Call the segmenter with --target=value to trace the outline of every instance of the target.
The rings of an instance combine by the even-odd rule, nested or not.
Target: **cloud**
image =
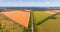
[[[1,0],[0,2],[0,6],[16,6],[20,7],[18,6],[23,7],[31,7],[29,6],[38,7],[46,7],[53,6],[51,7],[57,6],[55,7],[60,7],[60,0],[54,0],[56,1],[52,0],[43,0],[45,1],[41,0],[43,1],[37,0],[33,1],[35,0],[31,0],[27,1],[27,0],[22,1],[24,0],[20,0],[16,1],[18,0],[12,0],[14,1],[10,0],[9,1],[7,0],[3,0],[5,1]],[[12,2],[11,3],[11,1],[12,1]],[[39,1],[40,1],[40,2],[39,3]]]
[[[53,6],[60,6],[60,2],[55,2],[51,1],[53,2],[47,1],[45,2],[36,2],[38,3],[34,2],[27,2],[29,3],[26,2],[22,3],[24,2],[20,2],[19,5],[22,6],[36,6],[40,7],[43,6],[41,7],[45,6],[47,7],[51,6],[55,7]]]

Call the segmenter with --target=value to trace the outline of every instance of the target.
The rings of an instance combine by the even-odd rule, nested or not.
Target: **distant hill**
[[[50,10],[54,10],[55,8],[55,10],[59,9],[60,11],[60,7],[0,7],[0,11],[4,11],[8,9],[9,10],[27,10],[25,9],[29,10],[36,11],[41,11]]]

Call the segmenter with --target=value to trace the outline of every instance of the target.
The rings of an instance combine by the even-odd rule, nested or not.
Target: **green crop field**
[[[39,11],[34,11],[36,12],[31,12],[33,13],[34,23],[36,24],[41,21],[47,17],[51,15],[52,14],[49,14],[45,12]]]
[[[34,20],[34,32],[60,32],[60,14],[57,14],[53,15],[43,12],[33,12]],[[37,25],[40,21],[41,23],[38,25]],[[44,22],[41,22],[42,21]]]

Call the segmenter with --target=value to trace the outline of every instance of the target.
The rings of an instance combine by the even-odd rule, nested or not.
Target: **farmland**
[[[55,14],[50,14],[45,12],[37,11],[35,12],[33,12],[34,20],[34,32],[60,32],[60,14],[59,13]]]
[[[51,11],[53,10],[49,11],[37,11],[25,10],[21,11],[23,10],[10,10],[12,11],[8,10],[10,11],[6,10],[8,11],[1,11],[0,14],[0,32],[60,32],[60,24],[59,26],[60,22],[59,23],[60,19],[60,13],[58,9],[57,11],[55,10]]]
[[[0,14],[0,32],[23,32],[24,31],[24,27],[21,25],[17,23],[5,16],[1,13]]]
[[[30,12],[27,12],[16,10],[14,11],[13,11],[1,12],[3,14],[16,22],[26,27],[28,27],[28,24],[30,16]]]
[[[36,24],[41,21],[47,17],[51,15],[52,14],[49,14],[45,12],[39,11],[34,11],[36,12],[32,12],[34,17],[34,23]]]
[[[31,21],[29,20],[30,18],[30,13],[25,11],[6,11],[4,12],[0,12],[0,32],[29,32],[27,31],[31,32],[31,27],[30,29],[28,25],[30,25],[31,24],[27,24]],[[26,23],[26,21],[27,21],[27,22]]]

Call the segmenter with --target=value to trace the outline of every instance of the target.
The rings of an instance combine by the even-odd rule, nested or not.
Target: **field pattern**
[[[54,14],[53,15],[45,13],[46,12],[38,12],[36,13],[37,12],[33,13],[37,16],[34,16],[34,31],[37,32],[60,32],[60,13]],[[41,22],[42,19],[44,22],[37,25],[36,23],[40,23],[38,22],[36,21],[40,21]],[[45,18],[45,19],[44,20],[44,18]],[[41,24],[41,25],[40,26],[40,24]]]
[[[28,24],[30,16],[30,12],[28,12],[16,10],[17,11],[13,11],[1,12],[3,14],[16,22],[26,27],[28,27]]]
[[[41,21],[47,17],[51,15],[52,14],[49,14],[45,12],[40,11],[31,12],[33,13],[34,21],[35,25],[36,24]]]
[[[0,32],[23,32],[24,30],[24,26],[21,25],[15,22],[7,17],[1,13],[0,14]]]
[[[6,11],[8,12],[4,11],[6,12],[0,12],[0,32],[60,32],[60,13],[51,14],[43,11]]]

